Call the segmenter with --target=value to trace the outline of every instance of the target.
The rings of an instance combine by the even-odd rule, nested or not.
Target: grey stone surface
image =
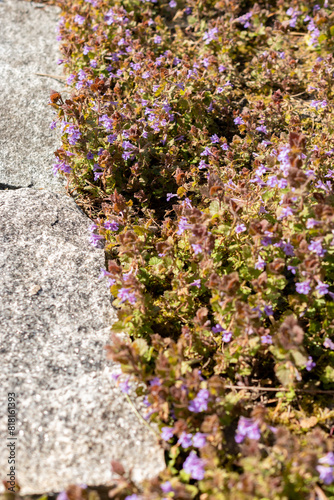
[[[0,115],[0,190],[7,186],[45,188],[55,191],[61,190],[62,180],[54,178],[52,173],[55,145],[55,133],[48,128],[53,116],[52,108],[47,105],[51,89],[62,90],[64,85],[55,79],[35,75],[41,73],[62,76],[62,68],[56,64],[60,56],[55,32],[59,10],[51,6],[20,0],[1,0],[0,5]]]
[[[5,449],[7,421],[7,392],[16,392],[18,405],[16,474],[24,494],[60,491],[70,483],[107,484],[111,479],[111,459],[120,460],[128,471],[132,467],[135,481],[154,476],[164,467],[163,454],[152,431],[140,422],[123,394],[109,376],[117,367],[106,360],[103,346],[108,344],[114,313],[106,283],[98,278],[100,268],[104,266],[104,252],[90,245],[88,227],[90,222],[70,197],[44,190],[20,189],[0,192],[0,373],[0,435],[4,438],[0,458],[0,478],[4,479],[9,471]]]

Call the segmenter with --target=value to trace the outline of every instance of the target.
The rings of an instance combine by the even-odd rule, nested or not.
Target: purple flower
[[[58,161],[60,162],[56,162],[53,166],[53,174],[56,175],[59,170],[65,173],[69,173],[73,170],[72,169],[69,165],[64,162],[66,161]]]
[[[307,220],[306,225],[307,229],[311,229],[320,224],[320,222],[312,218]]]
[[[113,144],[117,138],[117,134],[110,134],[112,135],[108,135],[107,138],[107,142],[110,142],[108,143]]]
[[[217,134],[215,134],[210,137],[212,143],[219,143],[219,136],[218,138]]]
[[[167,193],[166,198],[167,202],[174,197],[178,197],[178,195],[176,194],[171,193]]]
[[[332,452],[328,452],[325,456],[319,459],[319,463],[322,464],[326,464],[330,466],[334,466],[334,453]]]
[[[231,81],[227,81],[222,87],[218,86],[220,87],[217,87],[217,93],[222,93],[224,90],[224,88],[229,86],[233,88],[233,85],[229,82]]]
[[[161,36],[157,35],[155,35],[154,39],[154,43],[156,44],[160,44],[162,40]]]
[[[256,312],[257,310],[258,314],[258,317],[261,318],[262,316],[262,312],[259,306],[258,307],[254,307],[253,306],[252,311]]]
[[[317,287],[316,285],[316,289],[320,296],[326,295],[328,293],[329,289],[329,285],[326,284],[320,281],[319,280]]]
[[[129,141],[126,140],[122,142],[122,146],[124,150],[131,150],[135,148],[135,146]]]
[[[295,27],[299,16],[300,16],[301,12],[290,7],[286,12],[288,16],[292,17],[292,18],[289,22],[289,26],[294,28]]]
[[[169,3],[169,6],[172,8],[176,8],[177,6],[177,2],[175,0],[171,0]]]
[[[209,397],[210,392],[206,389],[200,389],[196,397],[189,403],[188,408],[191,411],[195,413],[199,413],[207,410]]]
[[[194,280],[193,282],[189,284],[191,286],[195,286],[199,288],[201,287],[201,281],[199,278],[198,280]]]
[[[308,248],[311,252],[323,257],[326,252],[327,251],[323,249],[322,244],[320,240],[313,240],[308,246]]]
[[[117,222],[113,221],[106,221],[104,224],[105,229],[112,231],[117,231],[119,228],[119,224]]]
[[[200,458],[197,455],[193,450],[187,458],[183,464],[183,467],[184,471],[190,475],[192,479],[201,480],[203,479],[205,474],[204,467],[204,461]]]
[[[267,304],[264,308],[264,313],[268,316],[272,316],[273,314],[273,310],[272,306],[269,305],[268,307]]]
[[[198,166],[198,169],[203,169],[208,167],[208,166],[205,162],[205,160],[200,160],[200,162]]]
[[[225,143],[220,147],[224,150],[227,151],[229,149],[229,145],[226,143]]]
[[[73,82],[75,78],[75,74],[71,74],[67,79],[66,81],[69,86],[72,82]]]
[[[112,130],[114,122],[113,121],[108,115],[102,115],[100,119],[99,118],[99,123],[102,123],[105,129],[108,130]]]
[[[133,154],[129,151],[124,151],[123,155],[122,153],[122,157],[124,160],[128,160],[131,156]]]
[[[241,117],[237,117],[234,119],[234,123],[237,125],[240,125],[245,123],[243,119]]]
[[[258,176],[260,176],[264,174],[265,172],[266,174],[267,168],[263,165],[261,164],[257,169],[255,172]]]
[[[182,432],[179,438],[178,443],[179,444],[184,448],[189,448],[192,444],[192,434],[190,433]]]
[[[283,146],[280,148],[280,152],[277,157],[277,158],[280,163],[280,167],[282,171],[288,175],[288,170],[290,167],[290,160],[289,158],[290,148],[287,144],[287,146]]]
[[[57,122],[55,119],[54,121],[52,121],[50,125],[50,129],[53,130],[56,128]]]
[[[257,262],[255,264],[255,269],[260,270],[261,270],[265,269],[266,265],[266,263],[259,255]]]
[[[277,176],[273,175],[271,176],[269,176],[267,180],[266,185],[270,187],[276,187],[278,183],[278,181]]]
[[[83,55],[87,55],[89,52],[90,51],[93,49],[87,45],[85,45],[83,49]]]
[[[327,105],[327,103],[324,99],[323,101],[317,100],[312,100],[310,106],[315,108],[317,110],[320,108],[318,107],[325,108]]]
[[[230,332],[225,331],[222,336],[222,340],[223,342],[228,343],[230,342],[232,337],[232,333]]]
[[[85,17],[81,16],[82,15],[77,14],[74,19],[74,22],[77,24],[82,25],[85,21]]]
[[[133,495],[129,495],[125,497],[125,500],[140,500],[140,497],[136,494],[131,494]]]
[[[235,232],[238,234],[243,232],[247,230],[246,225],[242,223],[243,224],[238,224],[236,227]]]
[[[150,405],[151,407],[151,404],[148,399],[148,397],[146,394],[143,400],[143,402],[144,406],[148,408]]]
[[[122,392],[128,394],[130,393],[131,386],[129,382],[129,378],[127,378],[127,379],[119,383],[119,386]]]
[[[316,365],[316,364],[313,360],[311,356],[310,357],[309,355],[308,360],[306,364],[306,369],[307,371],[311,371]]]
[[[257,423],[253,421],[254,420],[250,418],[240,417],[238,424],[237,433],[236,432],[235,440],[237,443],[241,443],[247,437],[250,439],[259,440],[261,436],[259,427]]]
[[[90,66],[95,69],[97,66],[97,61],[95,60],[91,60],[90,62]]]
[[[98,278],[101,279],[107,276],[110,276],[110,273],[104,269],[102,268],[100,268],[100,274]]]
[[[323,344],[324,347],[329,348],[332,350],[334,350],[334,343],[331,339],[327,338],[326,338]]]
[[[253,13],[249,12],[244,15],[236,19],[236,21],[241,22],[239,23],[243,24],[244,28],[247,28],[251,26],[251,22],[249,21],[252,16],[252,14]]]
[[[267,129],[265,125],[262,125],[256,128],[256,130],[260,132],[263,132],[265,134],[269,133],[267,131]]]
[[[166,481],[166,482],[161,484],[161,488],[164,493],[168,493],[173,491],[173,489],[171,485],[170,481]]]
[[[296,289],[297,293],[307,295],[310,291],[311,290],[310,285],[310,283],[307,279],[307,281],[296,283]]]
[[[202,156],[208,156],[212,154],[210,149],[209,147],[205,147],[205,148],[201,154],[199,155]]]
[[[272,336],[268,334],[269,335],[265,335],[261,336],[261,343],[264,344],[272,344]]]
[[[181,235],[183,234],[183,232],[191,227],[186,218],[187,217],[181,217],[179,221],[178,228],[178,230],[176,234]]]
[[[78,72],[78,77],[80,81],[84,80],[86,77],[87,76],[84,70],[82,69],[81,68]]]
[[[202,253],[203,249],[202,249],[201,245],[197,244],[192,244],[192,247],[195,255],[199,255],[198,254]]]
[[[224,331],[224,330],[220,324],[216,324],[213,328],[212,326],[212,332],[215,333],[219,333]]]
[[[129,301],[130,304],[134,304],[136,301],[135,293],[133,292],[128,288],[123,288],[119,289],[117,298],[119,298],[121,303],[124,303],[125,301]]]
[[[70,145],[75,145],[78,140],[79,140],[81,136],[81,132],[72,125],[71,125],[66,129],[66,133],[68,134],[68,141]]]
[[[110,378],[111,376],[111,380],[115,381],[119,381],[118,380],[122,374],[123,373],[117,373],[113,372],[112,374],[111,372]]]
[[[285,207],[283,208],[282,208],[281,212],[278,218],[280,219],[291,216],[292,214],[293,216],[293,212],[291,208],[289,207]]]
[[[200,449],[201,448],[205,446],[206,442],[206,436],[204,433],[198,432],[193,436],[192,441],[193,446]]]
[[[261,239],[261,244],[265,247],[266,247],[272,244],[272,238],[268,236],[265,236],[265,237]]]
[[[218,39],[217,34],[218,36],[218,30],[217,28],[213,28],[204,33],[203,38],[204,42],[205,40],[205,45],[207,45],[212,41],[217,41]]]
[[[63,491],[59,493],[57,497],[57,500],[68,500],[68,497],[66,491]]]
[[[95,247],[99,247],[100,245],[100,241],[104,239],[105,238],[101,235],[93,233],[91,233],[89,240],[91,244]]]
[[[332,483],[334,480],[333,472],[333,468],[331,467],[319,465],[316,468],[319,473],[320,477],[320,480],[322,480],[324,484],[328,485]]]
[[[169,441],[173,436],[173,428],[167,427],[162,427],[161,432],[161,438],[166,441]]]
[[[161,386],[161,382],[159,378],[160,377],[154,377],[151,381],[150,379],[149,385],[150,383],[150,386]]]
[[[282,248],[284,252],[287,256],[293,256],[294,254],[294,250],[293,246],[289,243],[284,243],[282,247]]]

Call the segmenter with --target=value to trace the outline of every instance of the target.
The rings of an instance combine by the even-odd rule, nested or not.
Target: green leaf
[[[321,381],[325,383],[326,384],[330,384],[334,383],[334,368],[330,366],[326,366],[326,367],[323,374],[320,377]]]
[[[288,367],[287,368],[286,363],[282,362],[284,363],[278,364],[275,367],[275,369],[276,375],[282,384],[283,386],[287,387],[292,385],[294,381],[294,374],[292,370]]]
[[[307,361],[307,360],[306,356],[299,351],[297,350],[292,350],[291,353],[296,365],[299,367],[303,367],[306,365]]]
[[[148,345],[145,339],[139,338],[141,339],[136,339],[132,344],[133,349],[134,347],[135,352],[141,356],[143,356],[147,350],[148,346]]]
[[[155,256],[149,259],[149,265],[153,266],[159,264],[163,262],[164,261],[160,258]]]
[[[141,236],[147,234],[147,232],[148,232],[146,228],[142,226],[133,226],[133,231],[139,236]]]
[[[218,213],[220,209],[220,205],[218,200],[215,200],[211,202],[209,207],[210,213],[214,215]]]

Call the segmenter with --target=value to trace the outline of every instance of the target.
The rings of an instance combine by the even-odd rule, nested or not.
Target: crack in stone
[[[3,190],[14,190],[27,188],[31,188],[33,187],[33,183],[32,183],[27,186],[17,186],[4,183],[1,183],[0,181],[0,191]]]

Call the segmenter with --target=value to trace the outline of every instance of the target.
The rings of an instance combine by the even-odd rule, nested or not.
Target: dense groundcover
[[[70,94],[52,93],[50,103],[57,112],[52,127],[61,127],[62,147],[56,151],[55,171],[67,177],[69,189],[92,219],[91,243],[106,249],[107,270],[102,270],[119,313],[109,357],[120,362],[123,372],[116,381],[126,393],[135,380],[142,382],[137,392],[145,395],[146,421],[158,423],[166,459],[166,468],[159,477],[136,488],[118,463],[113,468],[120,473],[120,484],[111,494],[114,499],[147,499],[334,499],[334,455],[333,450],[334,382],[334,101],[333,84],[334,14],[329,1],[269,0],[250,1],[154,0],[56,0],[62,9],[59,36]],[[127,340],[116,334],[126,332]]]

